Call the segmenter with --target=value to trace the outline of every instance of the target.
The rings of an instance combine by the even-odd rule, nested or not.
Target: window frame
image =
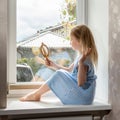
[[[10,90],[19,89],[21,89],[23,87],[25,89],[33,89],[38,88],[37,81],[36,84],[32,85],[33,83],[33,81],[31,85],[31,83],[25,83],[19,84],[21,83],[16,83],[16,55],[17,57],[16,52],[16,33],[17,35],[16,30],[16,2],[18,0],[9,0],[8,5],[8,12],[9,10],[8,15],[8,51],[7,49],[8,62],[7,66],[8,76],[9,85]],[[77,24],[88,24],[88,16],[87,12],[88,8],[87,9],[88,5],[88,0],[79,0],[75,1],[77,2],[76,8],[77,20]],[[39,84],[39,86],[41,85],[43,84]]]
[[[0,83],[0,109],[5,108],[7,104],[6,100],[7,90],[7,52],[8,36],[8,23],[7,25],[8,21],[8,17],[7,14],[8,16],[7,5],[7,0],[1,0],[0,3],[0,64],[1,62],[0,69],[0,80],[1,78]]]

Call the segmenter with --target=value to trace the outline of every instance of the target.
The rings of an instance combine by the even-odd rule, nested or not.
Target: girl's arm
[[[55,70],[59,69],[63,69],[70,72],[71,71],[72,71],[74,64],[73,62],[69,67],[67,67],[61,66],[53,62],[52,60],[48,59],[44,60],[41,58],[37,56],[36,55],[35,59],[37,63],[46,65],[48,67]]]
[[[88,68],[85,64],[84,66],[84,63],[80,61],[79,63],[78,70],[78,86],[82,86],[86,81],[87,72]]]
[[[56,68],[59,69],[63,69],[70,72],[72,71],[74,64],[73,62],[69,67],[59,66],[61,65],[56,64]]]
[[[87,76],[88,66],[85,65],[84,62],[90,54],[91,50],[91,48],[87,48],[89,49],[85,51],[82,56],[80,60],[79,59],[78,73],[78,77],[77,75],[78,79],[78,86],[82,86],[86,81]]]
[[[46,66],[50,68],[55,70],[62,69],[63,69],[70,72],[71,71],[72,71],[74,64],[73,62],[69,67],[67,67],[61,66],[55,63],[49,59],[46,59],[45,62]]]

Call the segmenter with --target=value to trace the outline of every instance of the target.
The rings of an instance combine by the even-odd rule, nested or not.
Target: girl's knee
[[[60,74],[64,72],[62,69],[60,69],[56,71],[56,74]]]

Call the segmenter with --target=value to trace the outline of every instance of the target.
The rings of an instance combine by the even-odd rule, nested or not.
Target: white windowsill
[[[41,101],[37,102],[23,102],[19,101],[19,98],[12,98],[8,97],[7,104],[7,108],[5,109],[0,109],[0,115],[10,115],[25,114],[29,114],[46,113],[50,113],[54,112],[52,113],[65,112],[83,111],[87,111],[104,110],[111,110],[111,105],[107,103],[98,102],[97,100],[94,101],[92,105],[63,105],[58,98],[54,95],[50,96],[51,93],[48,93],[49,95],[46,94],[42,96],[42,97]]]

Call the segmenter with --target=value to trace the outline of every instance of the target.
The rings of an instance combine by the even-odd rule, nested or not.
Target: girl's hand
[[[79,62],[82,63],[83,63],[90,54],[91,50],[91,48],[88,48],[87,50],[83,52],[82,56]]]
[[[57,68],[57,64],[56,64],[51,60],[47,58],[45,60],[45,65],[48,67],[56,69]]]

